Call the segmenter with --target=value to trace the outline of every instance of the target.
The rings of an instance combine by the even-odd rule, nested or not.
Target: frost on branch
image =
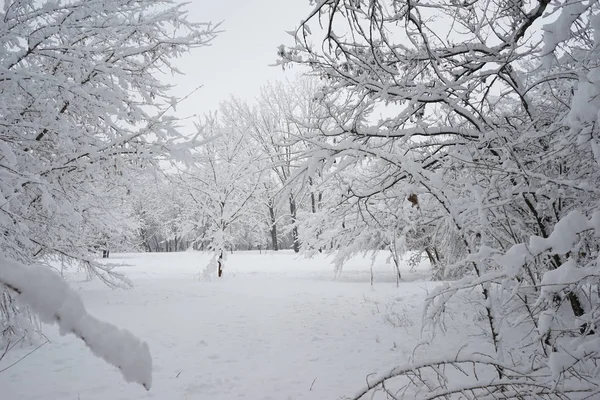
[[[152,382],[152,361],[148,345],[137,338],[128,331],[120,329],[113,325],[99,320],[88,314],[79,295],[67,285],[62,278],[47,268],[34,266],[28,267],[0,256],[0,283],[18,293],[18,299],[30,307],[40,318],[44,323],[55,323],[59,326],[61,334],[72,333],[83,341],[94,354],[120,370],[126,381],[139,383],[149,390]]]

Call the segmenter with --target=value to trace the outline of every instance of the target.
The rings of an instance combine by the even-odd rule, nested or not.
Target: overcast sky
[[[292,77],[298,71],[283,72],[281,67],[269,67],[277,60],[277,47],[281,44],[292,44],[294,39],[284,31],[295,30],[302,18],[306,17],[313,8],[307,0],[192,0],[188,6],[190,20],[204,22],[222,22],[220,28],[223,32],[219,34],[210,47],[198,48],[176,63],[187,75],[174,79],[177,86],[175,93],[180,96],[201,84],[203,87],[178,108],[177,115],[182,117],[194,114],[202,115],[208,111],[216,109],[220,101],[225,100],[232,94],[249,100],[258,94],[260,86],[271,80],[288,76]],[[186,131],[192,129],[193,125],[190,121],[186,126]]]

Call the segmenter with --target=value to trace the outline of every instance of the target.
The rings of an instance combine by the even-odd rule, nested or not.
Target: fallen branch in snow
[[[113,325],[99,320],[88,314],[78,293],[71,289],[61,277],[47,268],[35,266],[26,266],[0,256],[0,283],[17,293],[20,301],[28,305],[40,318],[44,323],[57,323],[61,334],[71,333],[82,340],[94,354],[120,370],[126,381],[139,383],[149,390],[152,382],[152,361],[148,345],[137,338],[129,332]]]

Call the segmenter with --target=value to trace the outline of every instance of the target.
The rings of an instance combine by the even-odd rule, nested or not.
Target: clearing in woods
[[[82,281],[79,275],[70,283],[79,290],[91,314],[129,330],[149,344],[153,358],[153,388],[147,393],[141,386],[124,382],[116,369],[97,358],[74,336],[60,336],[55,326],[43,326],[43,331],[50,342],[0,374],[1,398],[6,400],[61,399],[65,400],[202,399],[220,400],[243,399],[336,399],[353,393],[365,385],[367,376],[408,362],[416,345],[422,341],[420,323],[424,297],[437,283],[426,281],[427,272],[424,268],[412,273],[404,265],[402,282],[396,287],[393,268],[382,253],[374,263],[375,286],[369,285],[371,259],[357,257],[349,262],[341,276],[335,279],[331,262],[324,258],[306,259],[284,250],[276,253],[238,252],[227,256],[223,277],[205,281],[198,280],[198,274],[209,261],[209,255],[201,252],[124,254],[111,254],[111,262],[122,264],[119,268],[135,285],[129,290],[111,289],[97,281]],[[451,329],[445,337],[437,339],[438,346],[419,347],[418,356],[440,356],[440,350],[454,355],[466,337]],[[0,371],[33,349],[28,345],[12,349],[0,363]],[[469,316],[463,313],[458,320],[469,321]]]

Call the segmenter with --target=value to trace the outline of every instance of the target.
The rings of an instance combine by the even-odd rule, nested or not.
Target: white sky
[[[293,45],[293,38],[285,32],[295,29],[314,7],[309,4],[309,0],[192,0],[187,6],[190,21],[206,22],[210,21],[215,23],[223,21],[219,29],[223,31],[213,42],[211,46],[194,50],[175,63],[187,75],[173,79],[177,87],[174,93],[179,96],[189,93],[196,86],[204,86],[177,108],[176,116],[187,117],[195,114],[200,116],[211,110],[217,110],[220,101],[227,100],[231,94],[250,100],[258,95],[260,87],[270,80],[298,74],[298,70],[294,70],[283,72],[281,67],[270,67],[277,59],[277,47],[281,44]],[[184,132],[192,133],[195,117],[185,124]]]

